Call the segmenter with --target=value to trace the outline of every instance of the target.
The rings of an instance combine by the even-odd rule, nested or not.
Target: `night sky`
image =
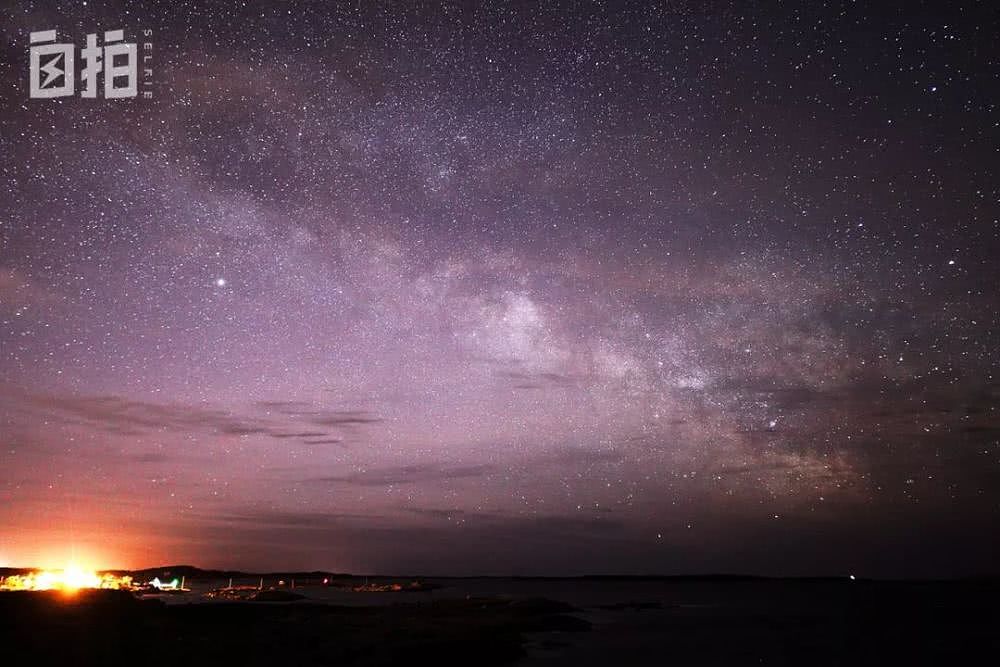
[[[0,18],[0,565],[57,566],[72,558],[99,567],[140,567],[179,562],[216,567],[436,574],[747,573],[951,576],[996,571],[1000,540],[1000,273],[998,9],[991,3],[784,3],[702,2],[546,4],[308,3],[304,4],[87,3],[7,3]],[[28,99],[28,32],[51,29],[80,49],[87,34],[122,28],[131,42],[152,28],[153,99]]]

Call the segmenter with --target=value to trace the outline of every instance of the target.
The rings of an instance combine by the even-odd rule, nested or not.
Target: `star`
[[[41,525],[100,545],[99,528],[114,527],[116,547],[138,562],[163,554],[229,567],[280,568],[292,564],[473,574],[572,569],[671,573],[711,568],[786,568],[766,551],[811,536],[788,557],[791,572],[827,568],[834,549],[852,564],[950,574],[992,564],[989,540],[1000,503],[994,406],[1000,369],[997,289],[996,157],[987,139],[996,133],[990,20],[946,6],[880,14],[845,3],[812,3],[807,16],[781,2],[763,19],[736,2],[698,4],[598,3],[532,13],[502,7],[437,16],[395,3],[289,3],[279,9],[181,11],[165,2],[141,16],[120,16],[98,2],[52,26],[59,12],[0,10],[24,58],[0,68],[3,187],[0,194],[0,487],[5,501],[3,559],[31,557]],[[153,100],[28,99],[29,32],[52,28],[78,51],[89,32],[118,29],[152,70]],[[863,25],[876,39],[843,39],[850,25]],[[891,535],[922,535],[921,548],[891,543]],[[51,86],[60,62],[44,62],[38,76]],[[144,59],[163,48],[174,54],[168,67]]]

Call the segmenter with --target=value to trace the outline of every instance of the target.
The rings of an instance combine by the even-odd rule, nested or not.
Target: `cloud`
[[[187,433],[198,432],[231,437],[261,436],[281,440],[292,439],[306,445],[329,444],[342,444],[344,439],[333,437],[329,430],[320,431],[300,428],[312,424],[354,431],[358,428],[379,423],[380,419],[363,410],[323,411],[309,404],[290,402],[276,402],[265,404],[279,414],[277,418],[267,411],[261,416],[242,415],[226,410],[180,404],[169,404],[129,399],[111,395],[98,396],[7,392],[2,397],[25,408],[43,414],[46,419],[84,426],[120,435],[133,436],[161,432]]]
[[[375,513],[369,514],[331,511],[327,512],[314,511],[300,512],[246,509],[234,512],[225,512],[209,515],[197,515],[196,519],[210,523],[237,524],[264,527],[280,526],[304,529],[326,529],[340,525],[346,522],[368,522],[384,518],[382,514]]]
[[[576,386],[581,379],[570,374],[551,372],[528,372],[501,370],[494,372],[496,376],[510,381],[513,388],[518,389],[543,389]]]
[[[494,466],[487,464],[456,466],[425,464],[415,464],[355,473],[349,475],[312,478],[305,481],[325,483],[340,483],[361,486],[384,486],[452,481],[460,479],[486,477],[495,471]]]
[[[301,414],[307,417],[308,421],[314,424],[325,426],[361,426],[379,423],[381,419],[370,415],[365,411],[331,411],[327,412],[306,412]]]

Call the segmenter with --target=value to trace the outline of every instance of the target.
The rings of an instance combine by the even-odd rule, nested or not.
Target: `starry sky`
[[[58,565],[70,557],[102,567],[143,567],[175,561],[217,567],[429,574],[746,573],[956,576],[995,570],[1000,522],[998,104],[997,9],[989,3],[709,2],[611,3],[107,3],[5,3],[0,26],[0,565]],[[28,32],[49,29],[81,48],[87,34],[122,28],[130,42],[152,29],[152,99],[28,99]]]

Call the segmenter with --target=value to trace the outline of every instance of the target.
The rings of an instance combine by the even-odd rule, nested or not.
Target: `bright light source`
[[[34,591],[57,590],[72,594],[81,589],[132,589],[132,578],[127,576],[120,577],[110,574],[101,574],[91,571],[87,571],[75,566],[70,566],[62,570],[48,570],[32,572],[24,575],[12,575],[5,578],[0,586],[0,590],[27,590]]]

